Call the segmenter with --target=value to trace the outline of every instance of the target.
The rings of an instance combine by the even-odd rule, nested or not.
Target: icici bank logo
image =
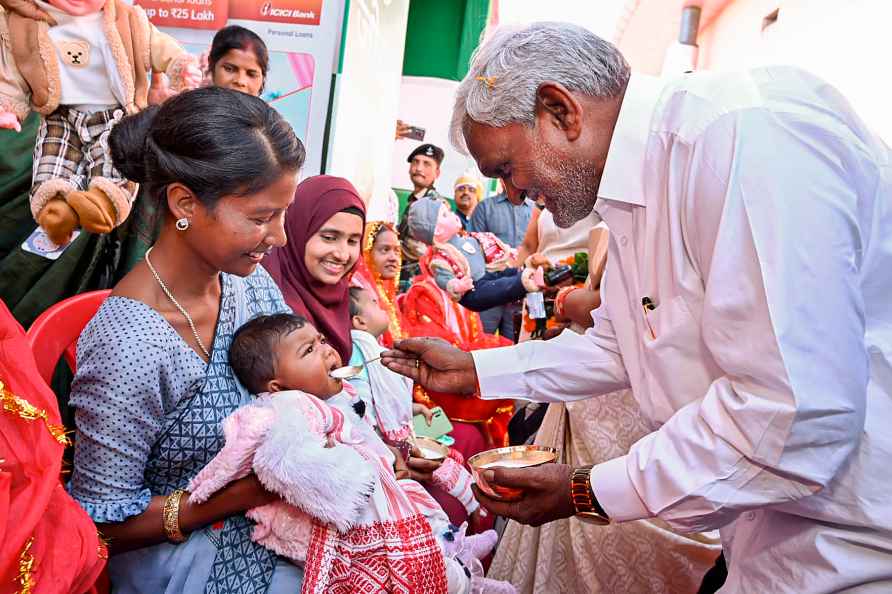
[[[281,8],[274,6],[272,2],[268,1],[261,5],[260,12],[261,16],[265,17],[278,18],[313,19],[317,17],[315,10],[302,10],[295,8]]]

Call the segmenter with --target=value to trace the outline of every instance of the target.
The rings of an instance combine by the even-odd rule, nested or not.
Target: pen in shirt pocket
[[[649,319],[648,312],[655,310],[657,306],[654,302],[652,298],[646,296],[642,298],[642,305],[644,314],[644,318],[653,339],[656,339],[656,335]]]

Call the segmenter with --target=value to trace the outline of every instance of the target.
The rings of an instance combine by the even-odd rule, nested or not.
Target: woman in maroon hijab
[[[288,242],[284,247],[274,249],[262,262],[282,292],[286,302],[296,314],[306,317],[339,353],[344,364],[349,362],[352,349],[348,293],[350,276],[360,256],[365,217],[365,206],[352,184],[344,178],[322,175],[308,178],[299,184],[296,190],[294,201],[285,214],[285,229]]]

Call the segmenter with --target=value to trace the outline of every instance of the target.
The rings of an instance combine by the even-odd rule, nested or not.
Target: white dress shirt
[[[601,181],[596,209],[610,228],[609,256],[594,328],[582,335],[566,332],[556,339],[473,353],[483,396],[571,402],[630,386],[655,431],[637,442],[627,455],[594,467],[591,488],[609,515],[618,522],[658,516],[680,531],[720,529],[730,574],[722,592],[749,593],[892,592],[892,505],[888,473],[892,467],[892,177],[889,149],[867,129],[837,90],[807,72],[779,66],[735,74],[696,73],[669,83],[633,75],[624,99]],[[651,311],[641,306],[645,296],[656,305]]]

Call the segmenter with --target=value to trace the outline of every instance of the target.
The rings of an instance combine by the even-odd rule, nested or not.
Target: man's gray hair
[[[545,82],[557,82],[571,91],[602,98],[616,97],[622,92],[630,76],[629,65],[616,47],[585,28],[562,22],[541,22],[522,26],[502,26],[492,31],[473,54],[469,71],[457,89],[449,139],[460,152],[467,153],[463,129],[468,119],[494,127],[502,127],[515,122],[533,126],[538,89]]]

